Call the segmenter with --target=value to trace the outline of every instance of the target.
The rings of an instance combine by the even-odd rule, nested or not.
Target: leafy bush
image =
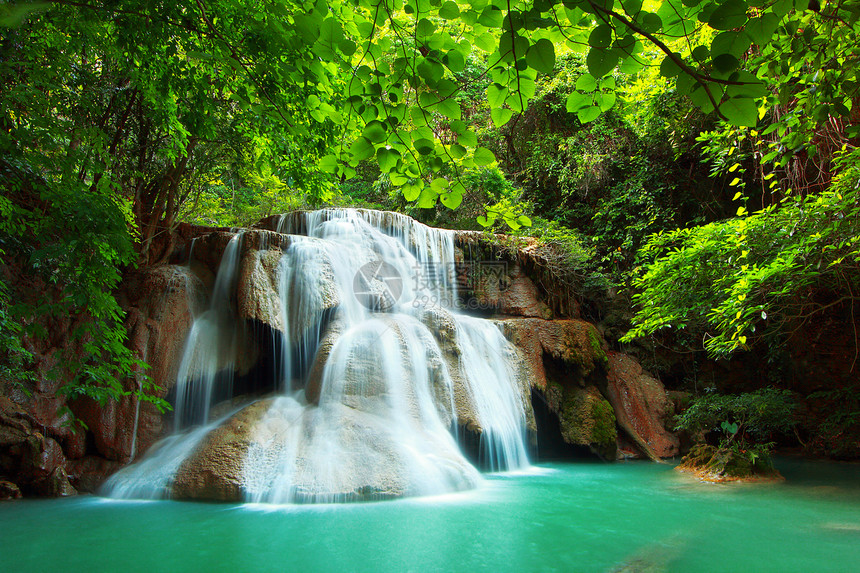
[[[720,448],[728,448],[734,445],[745,450],[755,445],[764,446],[764,450],[769,450],[771,444],[766,442],[773,434],[788,431],[796,425],[795,412],[796,406],[793,394],[789,391],[770,388],[764,388],[754,392],[735,395],[725,395],[717,393],[709,393],[694,399],[686,410],[676,417],[675,431],[684,430],[694,434],[702,432],[721,432]]]
[[[853,300],[860,287],[860,194],[856,188],[860,177],[860,151],[855,150],[840,157],[841,171],[828,191],[804,198],[786,198],[779,204],[748,216],[741,207],[737,218],[693,228],[654,234],[642,251],[646,261],[643,272],[633,283],[640,292],[633,297],[638,306],[634,321],[635,327],[623,338],[627,341],[667,328],[688,329],[696,336],[704,338],[704,346],[713,357],[725,357],[739,349],[750,349],[758,339],[772,344],[821,312],[837,304]]]
[[[860,456],[860,385],[851,386],[816,392],[808,396],[809,414],[807,428],[811,435],[806,447],[812,452],[842,459],[854,459]]]

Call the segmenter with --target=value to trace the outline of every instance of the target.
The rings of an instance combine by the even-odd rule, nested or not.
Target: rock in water
[[[672,403],[664,386],[656,379],[646,373],[634,358],[617,352],[610,352],[609,356],[606,394],[615,411],[619,426],[625,430],[644,453],[653,459],[657,459],[675,456],[679,453],[679,438],[666,429],[665,422],[672,412]]]

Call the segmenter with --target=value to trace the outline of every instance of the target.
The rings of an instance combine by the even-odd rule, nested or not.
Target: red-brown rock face
[[[133,299],[128,305],[126,323],[129,334],[129,344],[134,353],[150,365],[147,374],[160,389],[158,396],[163,398],[175,381],[185,342],[195,314],[205,307],[206,299],[203,280],[187,266],[169,265],[148,270],[128,280],[126,290],[132,294]],[[77,416],[87,424],[98,452],[108,460],[127,462],[143,452],[164,433],[162,416],[155,407],[147,403],[139,403],[133,396],[125,396],[119,401],[100,405],[88,399],[79,400],[71,406]]]
[[[645,372],[636,360],[629,356],[618,352],[609,352],[606,396],[612,405],[619,425],[633,438],[637,445],[650,457],[662,458],[676,456],[679,452],[679,440],[675,435],[666,430],[664,423],[672,410],[672,404],[662,383]]]
[[[547,386],[547,374],[544,362],[545,357],[559,362],[573,380],[582,386],[598,367],[606,362],[606,355],[602,347],[602,339],[594,326],[586,321],[578,320],[555,320],[551,321],[534,318],[500,320],[504,334],[525,355],[532,377],[531,386],[543,391]]]

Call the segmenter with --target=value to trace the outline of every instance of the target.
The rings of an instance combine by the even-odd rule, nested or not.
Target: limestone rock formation
[[[665,426],[667,419],[672,413],[672,402],[664,386],[657,380],[644,371],[635,359],[627,355],[615,352],[609,352],[606,394],[615,411],[619,426],[627,432],[641,450],[652,459],[671,457],[679,453],[679,438],[667,430]]]
[[[194,318],[208,304],[204,280],[187,265],[167,265],[148,270],[127,279],[126,292],[130,293],[126,320],[131,350],[151,366],[146,373],[161,390],[158,397],[164,397],[175,382],[186,339]],[[140,403],[130,395],[119,400],[102,405],[85,398],[72,403],[73,412],[87,424],[98,452],[108,460],[128,462],[153,444],[165,432],[161,412],[148,403]],[[78,457],[83,455],[82,445],[73,452]]]
[[[0,480],[0,501],[15,499],[18,499],[22,497],[22,493],[16,484],[6,480]]]
[[[455,235],[459,252],[458,261],[463,262],[464,280],[458,281],[471,305],[483,309],[492,309],[502,315],[551,319],[557,317],[580,318],[580,306],[569,285],[552,261],[553,252],[535,238],[494,235],[473,231],[457,231]]]
[[[128,274],[119,298],[127,313],[128,342],[135,355],[151,365],[147,373],[160,388],[159,397],[174,393],[183,352],[195,321],[218,305],[228,309],[224,316],[235,326],[227,353],[216,343],[217,369],[230,368],[237,379],[264,363],[266,377],[282,366],[261,348],[263,336],[272,349],[284,338],[293,350],[286,360],[316,360],[296,375],[295,383],[307,382],[304,393],[310,406],[300,419],[289,419],[269,408],[274,400],[260,400],[239,411],[206,437],[196,452],[183,463],[171,487],[174,498],[240,501],[273,476],[248,475],[244,462],[262,443],[283,443],[296,431],[309,435],[321,428],[340,434],[341,443],[351,445],[331,472],[331,480],[312,485],[301,477],[321,470],[310,449],[295,454],[295,500],[376,499],[421,493],[415,475],[404,475],[402,460],[412,454],[377,413],[390,407],[393,392],[382,371],[399,360],[404,388],[414,387],[410,365],[420,362],[444,430],[454,421],[475,435],[483,431],[477,405],[468,390],[461,339],[463,317],[435,305],[409,316],[375,312],[396,351],[387,355],[356,352],[329,382],[338,385],[339,401],[325,401],[323,384],[329,359],[349,331],[335,310],[354,303],[352,287],[345,292],[336,253],[313,237],[296,238],[273,230],[304,231],[305,218],[270,219],[241,235],[237,279],[220,304],[213,304],[216,276],[226,249],[238,233],[224,229],[181,227],[181,243],[169,264]],[[610,353],[596,326],[577,318],[580,310],[563,283],[556,283],[534,240],[503,248],[480,233],[457,233],[457,262],[474,271],[458,294],[479,305],[512,344],[484,353],[513,367],[528,431],[538,430],[531,404],[533,391],[547,401],[567,443],[586,446],[605,459],[614,458],[617,425],[654,459],[677,454],[678,440],[662,426],[671,406],[661,385],[624,354]],[[16,482],[3,491],[55,495],[95,489],[104,477],[145,452],[164,432],[171,419],[130,396],[102,406],[81,398],[70,407],[89,427],[88,433],[68,431],[58,411],[65,401],[55,395],[59,383],[40,375],[33,396],[0,403],[0,473]],[[447,445],[429,454],[441,459],[437,469],[456,489],[472,486],[477,478],[472,467]],[[387,213],[372,216],[388,233],[402,232],[402,215]],[[367,289],[380,303],[365,305],[380,310],[390,287],[373,275]],[[421,413],[415,389],[405,391],[402,401],[407,418]],[[60,359],[59,342],[39,354],[40,368],[46,370]],[[413,250],[425,247],[431,235],[414,231],[400,238]],[[434,344],[403,344],[405,337],[432,337]],[[281,313],[284,280],[289,325]],[[428,431],[420,437],[429,444],[442,438]],[[335,421],[326,426],[315,418],[325,415]],[[264,392],[248,382],[247,391]],[[418,346],[434,349],[416,353]],[[132,390],[137,380],[126,381]]]
[[[588,446],[591,450],[605,460],[614,460],[616,451],[616,419],[611,405],[606,400],[595,386],[589,386],[585,388],[567,388],[562,393],[562,403],[560,409],[560,417],[562,437],[569,444]]]
[[[281,305],[277,285],[277,268],[282,255],[281,249],[276,248],[262,251],[250,250],[242,259],[237,287],[237,305],[239,317],[258,321],[278,331],[284,332]]]
[[[602,340],[596,328],[590,323],[580,320],[557,320],[549,321],[531,318],[524,319],[506,319],[499,321],[507,338],[522,351],[527,361],[532,378],[531,383],[534,388],[545,390],[547,386],[547,373],[545,365],[545,358],[558,362],[568,375],[582,386],[594,375],[598,375],[606,363],[607,359]]]
[[[10,478],[1,488],[7,493],[0,493],[0,497],[19,497],[22,489],[27,493],[52,497],[73,495],[77,493],[70,483],[64,467],[66,460],[61,446],[55,439],[42,433],[33,417],[23,407],[0,395],[0,474]]]
[[[309,410],[284,406],[292,398],[283,397],[258,401],[246,407],[208,435],[192,456],[185,461],[173,480],[171,496],[177,499],[202,499],[224,501],[241,501],[254,498],[255,494],[287,487],[292,490],[291,500],[299,502],[352,501],[386,499],[431,492],[420,492],[422,477],[403,470],[412,466],[401,459],[412,455],[411,446],[403,444],[400,436],[390,428],[390,422],[370,411],[364,411],[341,404],[328,403]],[[446,459],[436,461],[455,490],[475,487],[477,472],[451,447]],[[429,444],[438,438],[427,434],[419,442]],[[338,443],[340,448],[335,452],[321,446]],[[332,431],[340,436],[337,440],[331,440]],[[306,440],[294,440],[296,435],[306,436]],[[260,455],[269,456],[264,460],[255,459]],[[279,484],[286,477],[288,481],[286,486]]]
[[[255,425],[265,414],[271,404],[271,400],[260,400],[243,409],[209,434],[200,445],[195,453],[184,462],[174,478],[171,496],[180,499],[201,499],[227,501],[242,501],[244,493],[242,471],[243,463],[250,445]]]

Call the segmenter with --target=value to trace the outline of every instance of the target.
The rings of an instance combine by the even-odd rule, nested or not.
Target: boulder
[[[573,379],[581,386],[603,370],[607,361],[607,356],[602,338],[596,328],[590,323],[575,319],[550,321],[530,318],[522,319],[504,319],[499,321],[506,337],[522,352],[530,373],[532,387],[544,391],[547,386],[547,374],[545,366],[545,358],[555,361],[564,369],[564,375]]]
[[[9,481],[5,480],[0,480],[0,501],[15,499],[18,499],[22,497],[22,493],[17,485]]]
[[[445,431],[439,448],[440,434],[426,433],[402,435],[391,419],[334,402],[305,406],[288,397],[257,401],[237,413],[207,436],[193,455],[183,462],[172,483],[172,497],[179,499],[204,499],[224,501],[260,500],[274,502],[321,502],[384,499],[474,487],[478,480],[477,473],[459,454]],[[423,490],[429,477],[445,484],[445,489]]]
[[[180,499],[202,499],[226,501],[242,501],[244,497],[243,478],[243,466],[252,438],[255,425],[265,414],[272,402],[271,400],[260,400],[243,409],[207,435],[194,454],[184,461],[174,478],[172,486],[172,497]]]
[[[104,481],[112,474],[121,468],[124,465],[120,462],[108,460],[99,456],[88,455],[79,459],[67,460],[65,465],[69,480],[73,487],[80,492],[89,493],[95,493]]]
[[[47,436],[40,431],[38,422],[21,405],[11,401],[6,397],[0,395],[0,473],[13,479],[15,483],[9,482],[14,488],[7,486],[8,495],[12,497],[20,496],[19,486],[29,493],[49,496],[72,495],[76,493],[66,477],[64,465],[66,461],[61,445],[52,437]]]
[[[277,283],[278,279],[277,272],[282,253],[278,248],[263,251],[251,250],[243,257],[240,268],[237,289],[237,301],[239,317],[258,321],[269,326],[275,330],[284,332],[281,303]]]
[[[550,405],[557,400],[560,392],[562,401],[559,413],[562,437],[569,444],[587,446],[597,455],[606,460],[614,460],[616,456],[616,420],[612,407],[594,385],[583,388],[575,387],[561,390],[557,388],[550,392],[552,396]]]
[[[681,472],[690,473],[703,480],[711,482],[760,481],[783,481],[784,477],[775,469],[770,455],[759,452],[754,457],[747,452],[741,452],[735,451],[730,448],[719,448],[707,444],[701,443],[692,447],[690,451],[675,469]]]
[[[608,373],[605,393],[614,410],[619,426],[628,433],[638,447],[650,458],[657,459],[675,456],[679,453],[679,438],[665,428],[665,423],[673,411],[672,401],[662,383],[645,372],[635,359],[622,353],[610,352],[608,356]]]
[[[77,490],[72,486],[63,466],[58,466],[47,476],[43,479],[33,484],[33,490],[37,495],[47,497],[62,497],[73,496],[78,494]]]

